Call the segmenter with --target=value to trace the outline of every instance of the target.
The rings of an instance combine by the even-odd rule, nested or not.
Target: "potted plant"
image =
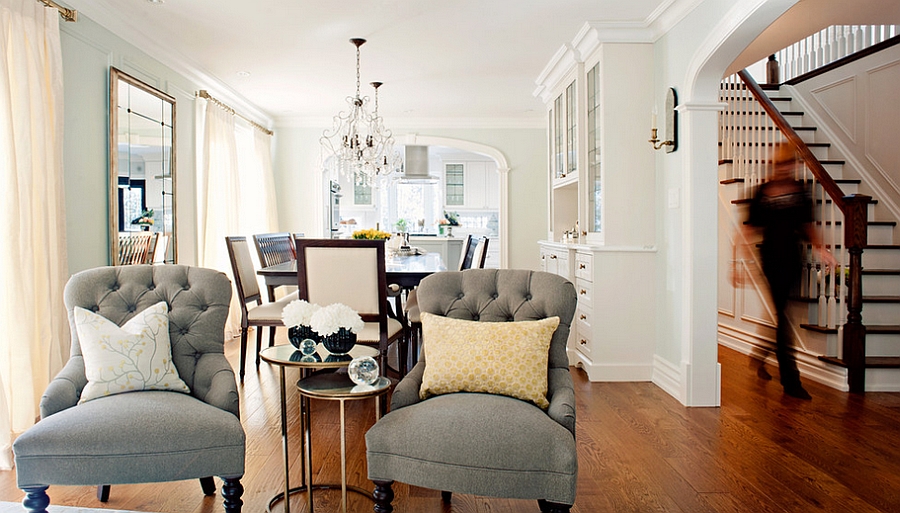
[[[154,225],[154,211],[150,209],[142,211],[139,217],[136,218],[131,221],[131,224],[135,225],[139,225],[143,231],[148,231],[150,226]]]
[[[340,303],[335,303],[319,309],[312,314],[310,321],[310,327],[321,336],[324,347],[331,353],[341,355],[348,353],[356,343],[357,336],[364,329],[365,324],[357,312],[348,306]]]

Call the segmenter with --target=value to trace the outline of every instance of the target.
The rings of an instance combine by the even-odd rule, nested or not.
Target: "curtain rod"
[[[274,135],[274,132],[260,124],[246,117],[235,111],[234,109],[223,102],[213,97],[205,90],[198,90],[197,96],[208,100],[230,113],[243,119],[254,127],[270,136]]]
[[[65,21],[70,22],[77,22],[77,10],[67,8],[60,5],[52,0],[36,0],[39,2],[45,5],[45,6],[57,9],[60,15]]]

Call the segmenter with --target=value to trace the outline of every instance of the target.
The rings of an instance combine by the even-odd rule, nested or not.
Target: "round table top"
[[[316,352],[309,356],[305,356],[291,344],[277,345],[263,349],[260,353],[260,358],[268,363],[275,365],[318,368],[339,367],[346,367],[352,359],[365,356],[376,358],[379,354],[378,349],[371,346],[356,344],[347,355],[337,355],[330,353],[320,342],[316,347]]]
[[[353,382],[348,375],[342,372],[316,374],[300,380],[297,384],[300,394],[311,398],[336,400],[341,399],[363,399],[383,394],[391,387],[391,381],[382,375],[371,385],[358,385]]]

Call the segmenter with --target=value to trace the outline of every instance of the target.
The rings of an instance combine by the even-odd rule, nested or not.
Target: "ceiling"
[[[587,21],[647,25],[660,11],[677,0],[360,0],[166,0],[160,4],[144,0],[60,0],[177,71],[191,70],[198,85],[222,100],[258,108],[254,113],[281,122],[322,123],[346,107],[345,98],[355,93],[355,48],[348,40],[357,36],[369,40],[361,49],[362,95],[371,95],[370,81],[385,82],[379,91],[379,110],[388,125],[393,120],[441,120],[448,123],[481,121],[542,124],[544,115],[540,99],[534,97],[535,80],[561,46],[572,40]]]

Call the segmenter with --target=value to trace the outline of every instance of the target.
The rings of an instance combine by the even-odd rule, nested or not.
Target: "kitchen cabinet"
[[[463,162],[448,162],[444,163],[445,177],[445,204],[448,210],[459,210],[463,209],[478,210],[499,210],[499,175],[494,161],[465,161]]]

